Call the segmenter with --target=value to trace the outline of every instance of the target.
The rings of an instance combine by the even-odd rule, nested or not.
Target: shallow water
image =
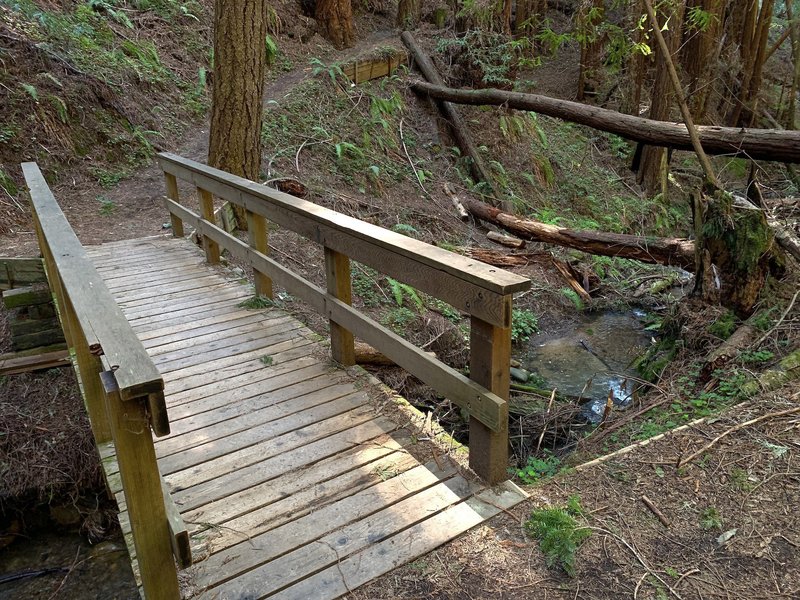
[[[588,419],[594,420],[601,415],[610,389],[614,394],[614,400],[617,405],[624,406],[630,403],[634,382],[628,377],[635,377],[636,373],[631,366],[634,360],[645,352],[651,341],[651,336],[644,328],[643,320],[646,315],[643,311],[635,310],[631,312],[611,312],[589,313],[582,315],[577,327],[566,334],[548,336],[544,334],[532,337],[529,343],[528,350],[521,360],[525,368],[543,379],[547,388],[556,387],[561,393],[586,399],[585,412]]]
[[[128,554],[120,533],[114,538],[92,545],[76,532],[63,532],[40,530],[21,537],[0,552],[0,582],[7,578],[29,571],[35,572],[52,571],[35,577],[25,577],[0,584],[0,600],[49,600],[138,600],[139,596],[128,559]]]

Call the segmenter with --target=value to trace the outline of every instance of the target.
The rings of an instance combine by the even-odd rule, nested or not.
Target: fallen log
[[[475,105],[501,105],[509,108],[535,112],[584,125],[615,134],[634,141],[681,150],[693,150],[689,133],[685,124],[658,121],[625,114],[595,106],[538,95],[491,89],[468,90],[456,89],[417,80],[410,85],[413,90],[442,102]],[[756,129],[708,126],[696,126],[702,147],[707,154],[736,156],[789,163],[800,163],[800,131],[773,129]]]
[[[526,245],[525,241],[511,236],[504,235],[494,231],[490,231],[485,235],[488,239],[498,244],[515,249],[523,249]]]
[[[567,263],[552,256],[552,261],[554,265],[573,291],[577,293],[582,300],[587,303],[591,302],[592,298],[589,294],[573,275]]]
[[[449,196],[454,207],[461,221],[469,221],[469,215],[458,196],[452,188],[449,183],[444,183],[444,189],[445,193]]]
[[[461,151],[470,158],[470,170],[477,181],[486,183],[493,189],[493,182],[490,174],[458,110],[452,103],[445,101],[438,101],[437,106],[449,124],[453,135]],[[438,71],[428,56],[421,50],[410,32],[404,31],[401,35],[401,39],[412,55],[414,62],[427,80],[439,87],[443,87],[444,83]]]
[[[519,238],[565,246],[593,254],[633,259],[648,263],[677,266],[693,272],[695,266],[694,243],[690,240],[679,238],[659,238],[603,232],[573,230],[539,222],[520,218],[478,201],[470,199],[465,201],[465,207],[475,217],[503,228]]]

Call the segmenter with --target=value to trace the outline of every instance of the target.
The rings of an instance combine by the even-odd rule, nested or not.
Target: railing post
[[[179,196],[176,175],[164,172],[167,192],[167,197],[177,203],[179,203]],[[174,237],[184,237],[184,233],[183,222],[177,215],[170,213],[171,226]]]
[[[118,463],[145,597],[149,600],[178,600],[180,596],[177,573],[172,551],[171,536],[150,426],[146,398],[138,398],[126,401],[121,399],[113,372],[107,371],[100,374],[105,394],[106,405],[110,418]]]
[[[346,304],[352,304],[350,262],[349,257],[326,247],[324,249],[326,270],[327,292]],[[330,320],[331,351],[333,360],[345,366],[355,365],[354,338],[352,332]]]
[[[508,315],[509,327],[498,327],[471,316],[470,353],[470,378],[482,385],[501,398],[508,402],[510,379],[511,333],[510,325],[511,305],[511,295],[504,297],[503,312]],[[500,431],[493,431],[474,417],[470,416],[469,429],[469,464],[471,469],[491,486],[508,478],[508,406],[506,402],[504,413],[500,419]]]
[[[252,248],[261,253],[267,255],[269,251],[268,242],[267,222],[264,217],[247,210],[246,214],[248,229],[249,244]],[[263,273],[254,268],[254,274],[255,290],[257,295],[273,298],[272,280]]]
[[[211,193],[199,187],[197,189],[202,218],[207,221],[213,224],[215,223],[213,197]],[[203,245],[207,262],[211,264],[219,263],[220,259],[220,254],[219,245],[207,236],[203,236]]]

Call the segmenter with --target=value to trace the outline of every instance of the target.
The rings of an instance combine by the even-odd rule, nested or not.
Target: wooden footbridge
[[[171,154],[160,154],[174,236],[131,240],[83,248],[34,163],[23,164],[48,279],[57,303],[110,491],[116,495],[130,556],[142,595],[150,599],[335,598],[429,551],[523,499],[524,493],[506,480],[511,294],[529,286],[525,279]],[[350,257],[447,302],[471,317],[470,379],[452,369],[351,307]],[[392,398],[354,365],[353,336],[365,341],[470,413],[469,471],[441,452],[404,418]],[[327,349],[298,321],[278,308],[245,308],[254,291],[218,265],[222,249],[254,270],[255,294],[271,298],[273,282],[330,319],[330,345]],[[326,290],[315,285],[268,257],[267,219],[324,247]],[[213,196],[245,208],[249,226],[249,242],[228,234],[214,223]],[[199,215],[179,202],[186,188],[198,197]],[[203,251],[183,236],[187,224],[202,238]]]

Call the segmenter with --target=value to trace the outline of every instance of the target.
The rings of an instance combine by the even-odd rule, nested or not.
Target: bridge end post
[[[213,200],[213,195],[208,191],[197,186],[197,191],[202,218],[212,224],[215,224],[215,220]],[[220,249],[218,244],[207,236],[203,236],[203,246],[207,262],[210,264],[216,264],[220,262]]]
[[[248,231],[249,245],[258,252],[265,255],[269,254],[267,220],[262,216],[256,214],[249,210],[246,210],[246,216],[248,227]],[[257,269],[253,270],[256,295],[273,299],[273,293],[272,280],[263,273]]]
[[[106,407],[111,420],[115,449],[134,541],[144,595],[149,600],[178,600],[180,595],[176,564],[173,557],[172,538],[166,511],[161,479],[157,464],[146,397],[122,401],[117,383],[112,371],[104,371],[100,376],[105,393]]]
[[[471,316],[470,351],[470,378],[483,386],[504,400],[508,401],[510,380],[511,332],[510,324],[511,306],[511,295],[503,299],[503,310],[509,317],[508,327],[500,327]],[[488,484],[493,485],[508,479],[509,442],[508,437],[508,406],[506,401],[497,432],[491,429],[473,416],[470,416],[469,429],[469,467]]]
[[[170,173],[164,173],[167,192],[167,197],[177,203],[179,203],[179,195],[176,176]],[[177,215],[170,213],[171,228],[174,237],[184,237],[185,235],[182,220]]]
[[[327,292],[348,305],[352,304],[352,292],[350,266],[350,261],[349,257],[327,247],[324,248],[325,257]],[[354,336],[350,331],[331,320],[330,325],[332,359],[345,366],[351,366],[355,364]]]

